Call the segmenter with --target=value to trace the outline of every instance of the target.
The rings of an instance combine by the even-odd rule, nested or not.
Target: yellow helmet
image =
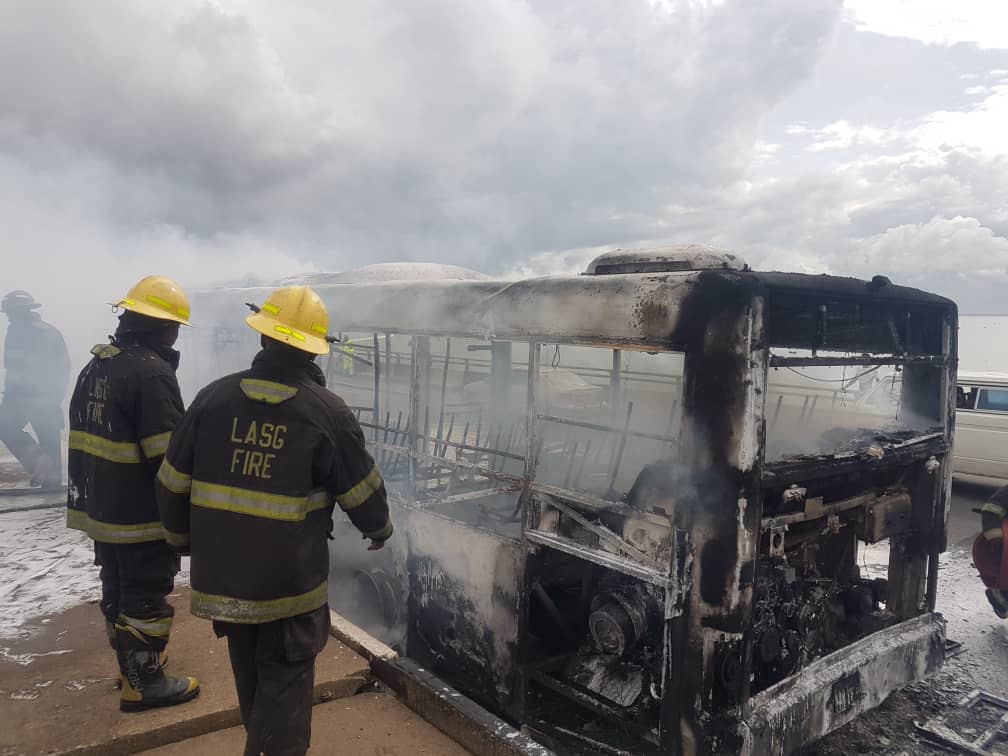
[[[175,281],[163,276],[147,276],[132,287],[125,297],[114,304],[114,306],[153,318],[175,322],[189,326],[190,304],[188,298]]]
[[[329,353],[328,331],[329,319],[326,307],[319,295],[310,286],[291,286],[275,289],[258,311],[246,318],[246,323],[255,330],[264,335],[310,353],[319,355]]]

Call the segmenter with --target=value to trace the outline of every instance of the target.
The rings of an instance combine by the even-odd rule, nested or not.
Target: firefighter
[[[56,328],[42,320],[35,310],[42,306],[27,292],[18,290],[8,293],[0,302],[0,309],[10,321],[4,344],[4,366],[6,374],[3,398],[0,404],[0,440],[19,461],[31,478],[31,485],[47,489],[59,489],[62,485],[61,433],[63,428],[62,404],[69,379],[70,361],[64,337]],[[25,429],[30,423],[38,442]]]
[[[329,353],[327,310],[318,295],[307,285],[279,288],[245,322],[261,335],[262,350],[253,358],[251,369],[216,380],[199,393],[176,429],[157,478],[158,503],[169,543],[191,551],[191,613],[212,621],[217,636],[226,636],[246,736],[245,754],[304,754],[309,747],[315,659],[325,645],[329,632],[328,588],[329,560],[328,545],[335,500],[375,551],[393,534],[383,479],[366,446],[360,426],[344,401],[326,389],[324,375],[315,362],[316,356]]]
[[[352,340],[348,339],[342,343],[339,349],[342,355],[342,373],[347,376],[354,376],[354,344]]]
[[[1008,618],[1008,538],[1008,485],[997,490],[983,505],[979,510],[981,516],[982,530],[974,542],[973,551],[974,562],[987,589],[986,595],[998,617],[1004,619]]]
[[[94,541],[95,564],[99,566],[102,589],[101,606],[110,642],[117,655],[121,683],[120,710],[133,711],[182,703],[198,695],[199,685],[193,677],[173,678],[164,673],[164,662],[174,611],[165,598],[172,591],[180,563],[178,552],[166,544],[157,508],[154,481],[172,433],[184,410],[176,375],[180,355],[173,347],[181,324],[189,325],[189,301],[175,282],[162,276],[142,278],[116,306],[123,311],[111,343],[94,346],[91,360],[80,373],[70,402],[69,475],[67,525],[85,532]]]

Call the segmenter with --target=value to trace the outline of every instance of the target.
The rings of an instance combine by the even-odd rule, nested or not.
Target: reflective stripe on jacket
[[[92,350],[93,358],[80,373],[69,406],[70,427],[68,461],[69,482],[67,520],[68,527],[84,531],[94,540],[109,543],[137,543],[164,539],[154,491],[154,479],[168,445],[171,434],[183,413],[183,405],[175,374],[174,361],[151,347],[122,338],[117,344],[98,345]],[[170,350],[163,350],[170,358],[177,354]]]
[[[201,390],[175,431],[157,478],[158,501],[168,543],[191,551],[192,613],[209,619],[237,623],[265,623],[315,610],[327,602],[328,542],[336,502],[365,536],[384,541],[392,532],[382,475],[367,450],[359,424],[344,402],[324,388],[324,379],[316,364],[290,350],[265,350],[257,355],[250,370],[222,378]]]

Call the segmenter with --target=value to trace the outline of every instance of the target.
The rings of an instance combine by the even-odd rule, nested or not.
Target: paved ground
[[[342,756],[466,756],[467,751],[387,694],[369,692],[315,706],[313,715],[311,756],[335,754]],[[148,756],[221,756],[240,753],[244,743],[244,731],[239,726],[145,752]]]
[[[58,753],[81,747],[91,747],[96,754],[150,747],[240,724],[226,643],[213,634],[210,622],[192,617],[188,611],[188,589],[174,593],[171,600],[177,611],[169,652],[168,672],[175,675],[196,674],[201,682],[201,694],[189,704],[137,714],[124,714],[118,711],[118,694],[112,687],[117,668],[106,640],[101,616],[95,604],[83,604],[51,618],[40,634],[17,645],[17,650],[0,661],[0,755]],[[316,700],[330,700],[353,695],[367,686],[370,676],[367,660],[332,639],[317,660]]]

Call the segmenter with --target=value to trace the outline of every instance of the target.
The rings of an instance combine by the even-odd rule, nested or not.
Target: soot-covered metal
[[[738,259],[719,260],[713,252],[677,258],[671,272],[659,270],[666,253],[631,260],[623,253],[590,275],[517,281],[402,282],[318,287],[343,338],[325,366],[333,389],[355,408],[391,491],[396,534],[380,563],[346,561],[360,546],[343,532],[334,545],[334,586],[360,588],[355,594],[333,593],[334,604],[401,647],[402,651],[560,753],[787,754],[881,702],[893,689],[933,672],[943,663],[944,622],[933,612],[938,553],[944,548],[947,461],[953,427],[956,307],[949,301],[884,281],[752,272]],[[782,389],[775,375],[838,368],[855,419],[841,422],[823,408],[837,409],[820,388]],[[874,412],[843,372],[865,376],[883,369],[902,387],[895,422]],[[856,557],[859,544],[889,543],[888,577],[862,574]],[[785,433],[799,450],[771,455],[767,438]],[[682,259],[702,259],[706,270],[683,270]]]

